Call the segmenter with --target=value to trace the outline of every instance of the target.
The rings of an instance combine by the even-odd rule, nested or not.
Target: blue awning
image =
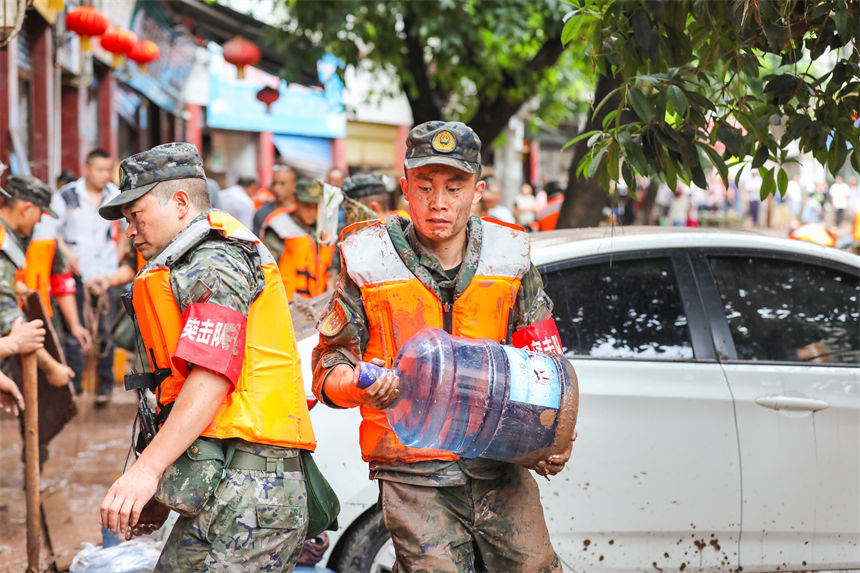
[[[309,175],[318,176],[323,176],[332,164],[332,153],[331,140],[326,138],[311,137],[294,135],[275,134],[273,138],[275,146],[281,155],[283,162],[305,172]]]

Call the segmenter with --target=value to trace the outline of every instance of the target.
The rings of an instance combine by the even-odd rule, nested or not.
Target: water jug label
[[[511,370],[511,381],[509,399],[515,401],[533,405],[557,409],[560,405],[561,391],[558,371],[554,362],[550,357],[541,354],[529,352],[507,346],[502,346],[507,355]]]

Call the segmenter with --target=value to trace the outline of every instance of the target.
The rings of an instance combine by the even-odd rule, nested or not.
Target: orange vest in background
[[[215,416],[201,435],[216,438],[239,438],[256,443],[313,450],[316,444],[309,416],[294,333],[287,301],[275,261],[259,240],[233,217],[220,211],[213,211],[180,232],[188,240],[174,241],[140,271],[133,284],[133,304],[144,344],[147,350],[152,370],[171,368],[170,375],[161,382],[156,391],[159,412],[175,401],[189,372],[172,364],[172,358],[184,326],[182,315],[174,297],[170,280],[171,263],[210,237],[213,231],[228,239],[253,245],[259,254],[265,279],[265,288],[250,306],[247,324],[243,366],[235,387],[225,398]]]
[[[306,298],[312,298],[326,292],[329,275],[328,270],[331,265],[335,246],[318,245],[316,241],[292,219],[287,209],[281,208],[275,210],[266,218],[260,235],[264,235],[266,229],[271,228],[279,238],[284,241],[284,249],[278,265],[288,300],[296,293]]]
[[[53,260],[57,249],[56,230],[56,225],[45,222],[41,222],[35,226],[30,243],[25,254],[25,266],[17,271],[16,280],[24,283],[29,289],[37,291],[42,299],[48,319],[54,316],[50,297]]]
[[[390,239],[387,228],[382,221],[375,221],[346,236],[341,245],[347,271],[360,289],[369,327],[369,340],[361,360],[382,359],[390,368],[398,351],[405,341],[424,327],[441,328],[456,336],[489,339],[502,342],[506,341],[510,311],[515,303],[521,280],[530,267],[528,236],[520,227],[483,220],[482,224],[483,236],[481,253],[476,273],[466,289],[449,308],[445,308],[435,293],[426,287],[405,265]],[[410,448],[399,441],[388,422],[385,411],[361,405],[360,443],[364,460],[411,462],[430,459],[455,460],[459,457],[451,452],[429,448]]]
[[[548,200],[546,205],[536,216],[536,224],[539,231],[548,231],[556,228],[562,204],[564,200],[564,195],[560,194]]]

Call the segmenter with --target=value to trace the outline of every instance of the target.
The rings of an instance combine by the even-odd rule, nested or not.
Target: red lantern
[[[259,50],[256,45],[240,36],[236,37],[223,45],[223,51],[224,59],[237,67],[237,79],[243,79],[245,75],[244,70],[244,66],[252,66],[260,60],[261,55]]]
[[[138,40],[128,52],[127,57],[138,64],[141,73],[147,74],[147,64],[157,59],[160,54],[160,50],[154,42],[147,40]]]
[[[99,36],[103,34],[107,29],[109,25],[108,19],[100,12],[92,6],[82,6],[70,11],[66,16],[66,26],[68,29],[81,37],[81,47],[84,52],[90,52],[90,37]]]
[[[263,88],[257,92],[256,97],[259,101],[263,102],[266,106],[266,112],[269,113],[272,104],[279,99],[280,95],[278,90],[274,88],[268,86]]]
[[[102,36],[100,40],[101,46],[107,51],[113,54],[113,68],[118,68],[124,66],[124,55],[129,52],[137,40],[136,34],[128,30],[116,27],[111,27]]]

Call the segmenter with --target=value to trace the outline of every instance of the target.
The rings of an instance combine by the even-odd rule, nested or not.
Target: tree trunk
[[[574,155],[569,168],[568,184],[558,222],[558,228],[571,228],[597,226],[603,219],[603,208],[609,206],[609,192],[598,185],[596,177],[588,180],[577,176],[577,166],[588,151],[587,138],[578,142],[574,149]],[[592,107],[596,106],[613,90],[621,85],[621,75],[610,76],[603,74],[598,79]],[[596,115],[592,114],[587,122],[584,132],[602,128],[603,118],[612,110],[618,108],[618,95],[602,107]]]

